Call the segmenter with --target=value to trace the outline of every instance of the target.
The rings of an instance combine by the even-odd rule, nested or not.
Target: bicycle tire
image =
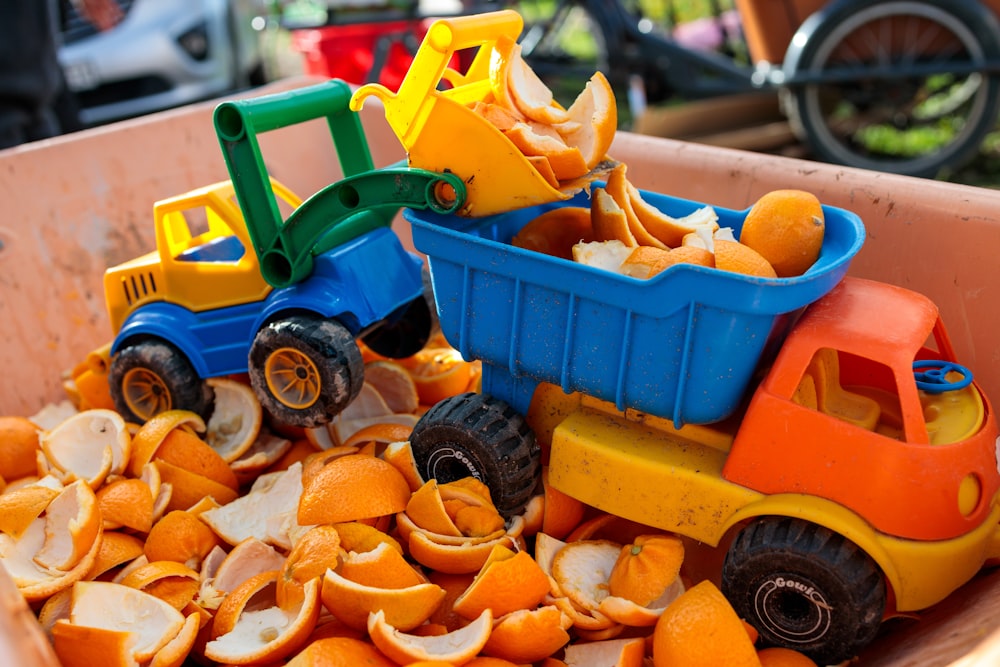
[[[858,78],[838,83],[810,83],[785,91],[786,113],[794,127],[822,161],[918,177],[934,177],[949,169],[955,170],[973,158],[986,135],[994,128],[1000,106],[1000,77],[980,72],[885,78],[866,76],[864,71],[875,54],[867,44],[878,43],[879,66],[905,67],[907,63],[952,62],[979,66],[1000,56],[1000,42],[995,31],[996,24],[964,3],[939,0],[897,0],[871,4],[843,3],[832,8],[810,35],[792,67],[793,73],[820,73],[833,67],[858,67]]]

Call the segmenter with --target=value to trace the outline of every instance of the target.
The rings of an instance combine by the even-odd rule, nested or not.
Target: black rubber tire
[[[213,408],[214,393],[204,380],[199,377],[190,361],[175,345],[159,339],[148,339],[124,346],[115,356],[110,364],[108,378],[110,390],[116,409],[127,421],[142,424],[154,415],[167,410],[176,409],[192,411],[207,419]]]
[[[489,487],[494,504],[506,519],[519,513],[538,488],[541,474],[541,455],[533,433],[521,415],[505,402],[481,394],[465,393],[441,401],[425,413],[411,433],[410,442],[419,471],[424,478],[444,483],[470,476],[477,478]]]
[[[270,322],[258,332],[250,349],[248,367],[251,384],[263,407],[279,422],[305,428],[313,428],[326,424],[351,403],[361,390],[364,380],[364,366],[361,353],[353,335],[346,327],[337,321],[309,315],[298,315]],[[274,366],[280,355],[292,354],[312,364],[309,374],[311,396],[303,405],[295,405],[273,390],[278,378]],[[288,366],[282,366],[281,370],[288,370]]]
[[[395,313],[377,327],[362,336],[362,340],[375,352],[386,357],[400,359],[414,355],[425,346],[439,326],[429,271],[425,266],[422,270],[423,293],[401,309],[401,313]]]
[[[784,95],[785,110],[794,129],[807,141],[820,159],[838,164],[921,177],[932,177],[961,166],[974,157],[987,133],[994,128],[1000,108],[1000,76],[983,74],[979,80],[971,76],[956,90],[969,90],[968,97],[951,102],[941,101],[938,106],[955,105],[945,115],[961,111],[954,119],[965,118],[955,136],[930,150],[921,149],[912,155],[884,152],[875,133],[896,131],[889,126],[899,126],[908,131],[923,124],[931,131],[946,121],[920,109],[925,95],[937,98],[931,76],[906,79],[878,79],[864,76],[864,66],[847,61],[843,66],[859,66],[858,79],[838,84],[800,86]],[[797,60],[796,73],[824,70],[841,47],[845,60],[855,57],[850,45],[843,45],[854,35],[880,34],[880,26],[891,19],[927,26],[925,31],[951,35],[965,48],[971,62],[995,61],[1000,55],[1000,39],[978,14],[950,0],[894,0],[871,3],[843,3],[815,28]],[[919,59],[919,54],[907,51],[897,55],[900,70]],[[904,43],[916,49],[928,41],[912,34]]]
[[[833,665],[854,657],[873,639],[881,623],[886,603],[886,588],[883,575],[872,559],[854,543],[828,529],[803,520],[781,517],[766,517],[754,521],[741,531],[727,553],[722,574],[722,591],[740,616],[757,628],[763,645],[782,646],[802,652],[821,665]]]

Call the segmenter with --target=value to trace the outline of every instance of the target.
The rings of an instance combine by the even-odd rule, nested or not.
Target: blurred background
[[[431,17],[512,7],[522,12],[529,26],[521,43],[535,39],[532,63],[564,104],[569,104],[594,69],[616,69],[613,53],[635,46],[633,42],[617,43],[602,9],[614,5],[636,34],[655,35],[707,61],[723,85],[732,66],[739,76],[759,74],[749,50],[737,0],[342,0],[118,0],[124,16],[114,28],[101,32],[79,16],[68,0],[61,1],[59,58],[85,127],[97,125],[242,91],[285,77],[301,74],[341,77],[355,84],[377,79],[394,89],[399,83]],[[792,125],[776,90],[704,92],[701,87],[672,87],[656,75],[656,52],[628,54],[627,72],[616,71],[621,129],[717,145],[811,159],[818,158]],[[940,179],[988,187],[1000,187],[1000,132],[987,133],[971,160],[935,174]],[[889,141],[903,141],[897,133]]]

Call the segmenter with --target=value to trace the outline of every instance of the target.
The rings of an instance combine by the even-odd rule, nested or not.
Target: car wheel
[[[886,604],[886,588],[882,573],[872,559],[854,543],[826,528],[803,520],[768,516],[755,521],[741,531],[727,553],[722,574],[722,590],[738,614],[758,629],[762,643],[795,649],[822,665],[837,664],[854,657],[873,639],[880,625]]]
[[[345,326],[333,320],[303,315],[273,321],[259,331],[251,347],[248,368],[251,383],[263,407],[280,422],[306,428],[314,428],[328,422],[350,404],[362,389],[364,372],[362,356],[353,335]]]
[[[471,476],[481,481],[489,487],[495,505],[502,515],[509,517],[520,513],[530,498],[536,493],[541,474],[540,451],[533,434],[522,416],[505,402],[481,394],[465,393],[441,401],[425,413],[411,433],[410,442],[420,472],[424,479],[436,479],[440,484]]]
[[[189,410],[207,419],[211,411],[213,402],[213,391],[198,375],[187,357],[175,346],[165,341],[157,340],[147,340],[123,347],[115,356],[110,365],[108,378],[110,390],[116,409],[126,420],[141,424],[157,414],[169,410]]]

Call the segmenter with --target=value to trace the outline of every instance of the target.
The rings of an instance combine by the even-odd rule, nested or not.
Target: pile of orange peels
[[[630,666],[678,667],[709,664],[793,666],[813,664],[795,652],[756,651],[753,634],[711,583],[694,581],[686,571],[684,542],[676,536],[592,510],[549,486],[546,478],[522,514],[505,519],[497,510],[489,489],[473,477],[445,483],[421,478],[406,439],[415,420],[441,393],[475,390],[480,366],[464,361],[440,337],[411,359],[387,360],[365,350],[369,380],[361,399],[329,427],[309,431],[273,424],[240,377],[213,380],[219,407],[208,422],[185,410],[162,413],[142,425],[126,424],[116,412],[83,404],[51,406],[32,417],[0,417],[2,492],[0,496],[0,562],[31,606],[63,666],[319,665]]]

